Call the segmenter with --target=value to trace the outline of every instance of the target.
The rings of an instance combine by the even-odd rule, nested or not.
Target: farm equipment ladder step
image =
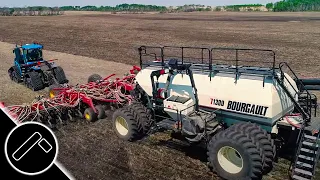
[[[320,149],[318,144],[317,144],[319,136],[318,134],[316,135],[307,135],[305,131],[303,131],[302,134],[298,149],[297,150],[297,157],[293,166],[292,177],[295,180],[312,180],[313,176],[315,175],[315,171],[318,159],[319,159],[319,151]]]

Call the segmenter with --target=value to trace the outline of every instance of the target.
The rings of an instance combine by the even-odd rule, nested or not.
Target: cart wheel
[[[85,108],[84,115],[85,119],[90,122],[96,121],[98,117],[98,113],[97,115],[92,108],[87,108],[86,110]]]
[[[105,108],[101,105],[96,105],[95,107],[98,112],[97,118],[100,119],[104,119],[106,115],[105,110]]]

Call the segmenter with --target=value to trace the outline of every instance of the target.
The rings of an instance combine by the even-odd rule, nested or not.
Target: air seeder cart
[[[136,77],[136,86],[132,92],[135,102],[128,106],[116,110],[113,115],[113,126],[116,133],[121,139],[132,141],[136,140],[162,129],[168,130],[176,134],[191,145],[204,142],[206,146],[209,166],[221,177],[227,179],[261,179],[263,175],[271,171],[273,167],[273,162],[282,154],[287,154],[292,162],[291,177],[298,180],[313,179],[320,152],[318,146],[320,119],[316,117],[317,97],[307,90],[320,90],[320,79],[306,80],[300,80],[286,63],[281,63],[276,68],[275,53],[270,50],[194,47],[155,47],[141,46],[139,49],[141,70]],[[257,64],[251,67],[247,64]]]

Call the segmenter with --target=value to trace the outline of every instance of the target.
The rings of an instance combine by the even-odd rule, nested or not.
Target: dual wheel
[[[269,173],[272,169],[276,151],[274,143],[269,134],[259,126],[251,123],[238,123],[223,131],[221,131],[212,137],[208,144],[207,151],[209,166],[221,177],[225,179],[237,179],[242,180],[261,179],[263,174]]]
[[[113,128],[119,138],[128,141],[134,141],[139,139],[143,137],[149,131],[152,124],[152,120],[151,116],[146,107],[141,104],[142,103],[135,102],[128,106],[126,106],[122,108],[117,109],[113,114],[112,122],[113,126]]]
[[[258,125],[251,123],[238,123],[225,130],[219,132],[212,137],[208,143],[207,150],[207,154],[210,168],[221,177],[225,179],[250,180],[261,179],[263,174],[265,174],[271,171],[273,167],[273,163],[276,152],[274,142],[269,134]],[[113,128],[119,138],[129,141],[133,141],[142,137],[150,129],[152,122],[151,118],[145,107],[141,104],[135,102],[134,104],[118,109],[113,113]]]

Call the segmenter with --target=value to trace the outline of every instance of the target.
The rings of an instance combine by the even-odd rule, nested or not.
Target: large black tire
[[[44,88],[44,84],[41,77],[41,74],[37,72],[31,71],[33,72],[30,72],[26,73],[26,74],[24,78],[24,83],[26,86],[27,87],[33,90],[34,91],[42,90]]]
[[[152,118],[150,113],[148,113],[148,109],[142,104],[138,102],[133,102],[132,104],[127,107],[130,108],[135,112],[135,117],[133,117],[137,120],[138,130],[140,133],[145,134],[149,131],[152,125]]]
[[[95,107],[98,112],[97,117],[99,119],[104,119],[106,117],[105,108],[101,105],[96,105]]]
[[[207,152],[208,158],[209,163],[213,171],[217,173],[222,178],[230,180],[254,180],[262,178],[262,159],[259,150],[252,139],[247,135],[239,131],[226,130],[217,133],[216,135],[212,137],[208,144]],[[228,157],[224,156],[228,153]],[[237,165],[236,160],[239,160]],[[240,160],[242,162],[239,164]]]
[[[92,82],[96,82],[103,79],[102,78],[99,74],[93,74],[91,75],[90,75],[88,79],[88,83]]]
[[[17,67],[16,66],[12,66],[8,71],[8,74],[11,80],[17,83],[21,83],[22,82],[21,77],[19,73],[19,71]]]
[[[63,69],[61,68],[63,67],[58,66],[54,68],[53,71],[56,79],[59,84],[64,84],[69,82],[67,79]]]
[[[271,135],[266,132],[266,131],[256,124],[248,122],[242,122],[234,125],[229,128],[230,129],[237,129],[249,135],[257,144],[258,148],[260,148],[263,155],[263,173],[266,174],[270,172],[272,170],[275,157],[276,153],[276,147],[274,143],[274,141],[271,137]]]
[[[124,108],[117,109],[113,114],[112,123],[113,121],[113,128],[119,138],[126,141],[132,141],[137,140],[140,136],[141,135],[138,130],[137,122],[135,119],[135,113],[134,113],[127,107],[122,107]]]
[[[91,108],[86,108],[83,115],[84,115],[84,118],[89,122],[93,122],[97,120],[97,118],[98,114],[94,112],[95,111]]]

